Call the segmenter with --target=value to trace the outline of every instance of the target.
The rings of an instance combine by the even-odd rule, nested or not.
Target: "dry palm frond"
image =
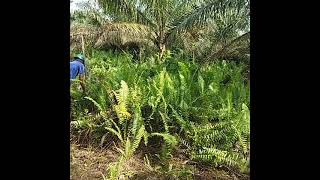
[[[82,44],[82,38],[84,39],[84,43],[86,47],[93,46],[99,37],[101,33],[101,32],[100,28],[86,25],[87,26],[73,26],[71,27],[70,40],[70,46],[72,50],[75,49],[80,49]]]
[[[235,55],[241,52],[241,54],[249,54],[250,52],[250,32],[247,32],[236,38],[229,43],[224,46],[218,51],[210,55],[209,58],[213,58],[214,59],[219,58],[223,58],[229,56]]]
[[[86,47],[90,46],[98,48],[107,45],[125,46],[128,44],[133,43],[141,45],[145,45],[152,46],[152,42],[151,39],[153,35],[151,30],[146,26],[140,24],[134,23],[111,23],[109,22],[101,27],[87,26],[75,26],[71,27],[71,31],[70,38],[71,49],[80,48],[81,46],[81,39],[83,35]]]
[[[100,36],[95,44],[95,47],[100,47],[107,44],[112,45],[123,46],[130,43],[143,44],[151,43],[150,42],[152,34],[149,28],[146,26],[140,24],[134,23],[108,23],[102,27],[101,30],[102,31],[101,36]]]

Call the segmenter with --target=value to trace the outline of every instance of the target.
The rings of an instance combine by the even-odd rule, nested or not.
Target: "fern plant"
[[[73,102],[72,107],[72,118],[83,123],[76,125],[76,129],[91,129],[106,137],[111,134],[119,140],[117,145],[120,154],[125,159],[130,158],[142,143],[146,145],[160,145],[160,155],[165,162],[170,156],[177,141],[191,159],[205,161],[214,165],[239,166],[249,167],[250,143],[250,131],[249,127],[250,117],[250,94],[248,86],[243,81],[241,74],[243,66],[235,63],[218,61],[202,65],[187,60],[179,59],[174,56],[163,58],[162,62],[154,63],[151,58],[144,62],[135,63],[128,54],[115,54],[108,52],[93,50],[87,53],[90,59],[87,64],[89,71],[86,81],[88,93],[86,98],[76,91],[72,91]],[[165,166],[169,168],[169,163],[163,162]],[[101,138],[101,142],[109,138]]]
[[[131,114],[128,112],[127,107],[128,99],[129,89],[125,81],[121,81],[121,88],[117,91],[119,92],[114,92],[115,96],[117,100],[117,104],[116,104],[113,106],[116,113],[119,119],[120,124],[123,124],[124,120],[130,118]]]
[[[174,148],[178,143],[177,138],[174,136],[168,133],[151,133],[151,136],[158,136],[162,137],[165,143],[163,144],[162,145],[160,152],[160,157],[159,157],[164,166],[168,166],[169,165],[167,161],[169,158]]]
[[[140,96],[140,92],[139,88],[135,88],[130,91],[125,81],[121,81],[121,87],[118,91],[116,96],[118,104],[115,106],[115,110],[119,119],[119,127],[112,119],[113,124],[116,129],[110,128],[106,129],[111,132],[118,137],[121,143],[120,145],[121,147],[116,149],[120,152],[121,157],[119,161],[112,166],[109,170],[109,176],[111,179],[116,177],[117,179],[121,174],[121,169],[120,165],[127,159],[131,157],[140,144],[141,140],[143,140],[146,146],[148,142],[148,134],[145,129],[144,122],[141,116],[141,106],[139,102]],[[128,115],[127,109],[129,102],[137,102],[133,106],[133,116]],[[130,120],[129,123],[124,123],[125,120]],[[123,127],[121,131],[120,126]]]
[[[182,145],[187,148],[188,152],[193,160],[197,160],[209,162],[215,166],[224,165],[238,167],[244,171],[248,164],[248,158],[246,153],[248,149],[247,143],[248,127],[248,115],[249,111],[244,104],[242,113],[238,115],[238,119],[232,121],[228,120],[220,122],[203,124],[195,124],[190,122],[186,120],[181,116],[173,109],[174,116],[177,122],[180,126],[185,134],[180,136],[179,140]],[[237,141],[242,145],[242,151],[238,152],[230,151]]]

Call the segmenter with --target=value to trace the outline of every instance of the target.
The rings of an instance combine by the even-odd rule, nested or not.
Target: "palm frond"
[[[77,50],[81,49],[82,43],[82,39],[83,37],[85,47],[91,47],[95,44],[101,33],[101,31],[99,27],[91,26],[93,25],[87,25],[75,24],[70,27],[70,44],[71,50]]]
[[[104,45],[112,45],[123,46],[129,43],[146,44],[150,45],[148,44],[152,43],[150,40],[152,33],[148,27],[144,25],[135,23],[108,23],[102,27],[100,31],[102,32],[98,39],[97,40],[94,46],[97,47],[101,47]]]
[[[250,32],[247,32],[237,37],[230,42],[224,46],[219,50],[211,54],[206,58],[208,58],[212,59],[221,58],[225,56],[227,55],[225,54],[231,54],[233,50],[234,51],[238,49],[240,44],[240,48],[244,46],[249,46],[250,34]],[[247,53],[249,53],[248,51]]]
[[[219,17],[226,12],[226,11],[235,13],[239,16],[248,17],[239,12],[241,12],[245,11],[246,12],[249,8],[249,4],[248,0],[209,0],[196,7],[192,11],[188,12],[184,15],[174,21],[172,24],[173,25],[170,31],[171,32],[168,36],[172,36],[180,32],[195,26],[202,26],[205,24],[207,24],[213,20],[213,21]],[[230,11],[231,8],[234,11]]]
[[[136,14],[135,6],[137,2],[136,0],[97,0],[98,3],[104,10],[106,12],[112,13],[116,15],[122,15],[128,17],[134,17]]]

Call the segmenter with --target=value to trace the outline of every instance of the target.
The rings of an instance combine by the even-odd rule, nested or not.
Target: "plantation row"
[[[87,72],[86,81],[86,95],[79,91],[73,86],[71,87],[72,107],[72,136],[83,140],[89,136],[94,141],[103,145],[114,141],[120,154],[118,161],[110,165],[108,171],[108,177],[112,179],[126,174],[121,168],[123,163],[142,147],[158,147],[157,152],[159,159],[165,166],[177,147],[191,161],[205,163],[214,167],[223,166],[236,169],[242,172],[249,172],[250,123],[250,92],[245,73],[248,68],[245,64],[225,61],[218,61],[203,65],[187,60],[174,57],[168,52],[161,61],[156,58],[150,58],[143,62],[132,62],[132,56],[128,54],[116,54],[93,50],[88,53],[86,65]]]

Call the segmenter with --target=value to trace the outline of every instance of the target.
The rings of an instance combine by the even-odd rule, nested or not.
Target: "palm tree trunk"
[[[85,55],[85,47],[84,36],[82,33],[81,37],[82,49],[82,54]]]
[[[165,20],[163,16],[163,14],[161,14],[160,19],[161,20],[159,26],[160,24],[159,29],[159,56],[161,60],[166,49],[165,42]]]

